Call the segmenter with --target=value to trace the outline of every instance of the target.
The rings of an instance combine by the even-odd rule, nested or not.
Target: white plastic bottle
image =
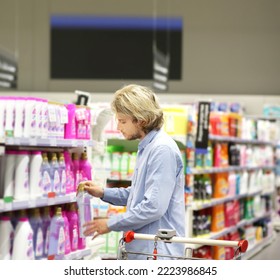
[[[16,157],[17,151],[7,150],[5,154],[4,164],[3,166],[5,170],[4,174],[3,183],[3,197],[6,202],[11,202],[14,196],[15,175],[15,173]]]
[[[12,225],[11,220],[9,216],[4,214],[1,218],[0,216],[0,260],[10,260],[11,258],[12,253],[12,249],[14,234],[14,230]]]
[[[1,154],[3,155],[0,155],[0,198],[3,198],[4,190],[4,184],[5,168],[5,154]]]
[[[42,162],[43,160],[41,151],[32,151],[30,157],[30,178],[29,182],[30,188],[30,198],[35,198],[41,196],[43,192],[42,193],[41,178],[41,170]]]
[[[49,119],[48,112],[48,101],[45,99],[43,99],[43,103],[41,109],[42,124],[41,137],[44,138],[48,138]]]
[[[17,151],[16,159],[15,172],[15,184],[14,195],[14,199],[19,200],[25,200],[29,198],[29,159],[30,161],[29,152],[27,151]]]
[[[24,210],[21,210],[21,215],[15,229],[15,232],[13,246],[12,260],[34,260],[33,238],[33,231],[30,224],[27,216]]]
[[[85,237],[85,235],[83,234],[84,228],[83,230],[83,225],[87,222],[91,221],[93,217],[91,208],[91,204],[90,201],[91,197],[84,189],[84,184],[82,183],[80,183],[78,187],[77,202],[78,209],[78,213],[79,231],[80,237]]]
[[[25,108],[25,104],[26,98],[22,97],[18,97],[16,98],[15,107],[15,112],[14,131],[14,137],[19,137],[17,138],[23,137],[24,121]]]
[[[34,101],[31,97],[27,97],[26,100],[24,110],[25,110],[24,119],[23,137],[28,138],[31,136],[31,128],[32,116],[32,112]]]
[[[0,100],[0,138],[1,138],[5,136],[5,116],[6,112],[5,114],[6,108],[6,98],[8,97],[2,97],[1,95]]]
[[[5,126],[5,132],[6,136],[11,137],[15,136],[14,135],[14,124],[15,118],[14,120],[15,112],[15,98],[13,97],[9,97],[6,99],[6,103]]]

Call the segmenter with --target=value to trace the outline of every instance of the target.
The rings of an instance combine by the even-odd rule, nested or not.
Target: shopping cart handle
[[[223,246],[238,247],[240,253],[245,253],[247,250],[248,246],[248,242],[246,239],[237,241],[221,240],[210,240],[195,238],[187,238],[177,237],[175,236],[169,239],[173,242],[182,243],[186,243],[199,244],[206,245]],[[137,240],[141,239],[142,240],[155,240],[155,237],[159,237],[157,235],[153,235],[136,233],[132,231],[128,231],[123,234],[123,238],[124,242],[128,243],[131,242],[136,239]]]
[[[127,231],[126,233],[125,231],[123,238],[126,243],[128,243],[134,240],[134,232],[132,231]]]
[[[246,240],[241,240],[238,242],[238,246],[239,248],[241,253],[245,253],[248,247],[248,241]]]

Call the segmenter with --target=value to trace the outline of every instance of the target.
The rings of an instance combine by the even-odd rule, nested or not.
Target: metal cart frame
[[[174,242],[177,243],[193,244],[215,246],[234,247],[236,248],[234,256],[234,259],[241,259],[241,253],[245,253],[248,247],[248,241],[246,240],[233,241],[225,240],[220,240],[197,238],[192,238],[180,237],[176,236],[176,231],[167,229],[159,229],[156,235],[136,233],[132,231],[125,232],[119,243],[118,253],[117,260],[128,260],[128,254],[145,255],[147,256],[147,259],[157,260],[157,256],[164,257],[168,257],[172,259],[201,259],[199,258],[193,258],[193,249],[188,246],[185,250],[185,256],[176,256],[161,254],[157,252],[157,242],[160,241],[170,243]],[[145,240],[154,241],[154,249],[152,253],[128,251],[125,248],[125,243],[129,243],[134,240]]]

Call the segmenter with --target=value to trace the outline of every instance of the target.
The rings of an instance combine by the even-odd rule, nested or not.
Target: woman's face
[[[145,136],[145,134],[142,129],[139,122],[134,120],[129,116],[119,113],[116,114],[117,125],[117,129],[122,133],[125,138],[125,139],[130,140],[143,139]]]

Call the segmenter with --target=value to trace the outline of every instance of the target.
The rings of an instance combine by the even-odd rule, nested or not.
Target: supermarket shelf
[[[245,139],[235,137],[225,136],[213,135],[209,135],[209,140],[216,141],[220,141],[233,142],[242,144],[246,144],[263,145],[270,145],[274,146],[275,144],[274,142],[268,141],[255,140]]]
[[[0,198],[0,212],[3,212],[16,210],[33,208],[38,207],[48,206],[60,204],[68,203],[76,201],[76,194],[74,193],[70,193],[72,194],[67,194],[63,196],[59,196],[48,198],[50,197],[39,197],[39,198],[23,200],[10,202],[11,203],[6,203],[2,200]]]
[[[54,259],[57,260],[78,260],[83,258],[91,254],[91,250],[90,248],[87,248],[79,250],[72,252],[69,253],[69,254],[61,256],[58,256]]]
[[[16,138],[8,137],[0,140],[0,144],[8,146],[18,146],[39,147],[83,147],[87,146],[94,147],[96,144],[96,142],[92,140],[78,139],[63,139],[51,138],[53,139],[48,138],[44,139],[40,138]]]
[[[252,249],[251,247],[250,249],[250,244],[249,246],[250,250],[249,248],[248,251],[246,253],[242,254],[241,259],[246,260],[250,259],[251,258],[258,253],[267,246],[271,244],[275,239],[275,234],[271,234],[273,235],[267,237],[253,245]]]
[[[203,236],[197,236],[198,238],[213,239],[217,239],[225,235],[235,231],[244,226],[253,224],[255,222],[271,216],[271,212],[270,211],[258,217],[255,217],[251,219],[245,220],[240,221],[237,225],[225,228],[222,230],[218,232],[211,232],[210,234]],[[193,249],[197,249],[201,247],[201,245],[197,244],[191,244],[186,247]]]
[[[257,166],[253,167],[245,166],[235,166],[221,167],[203,168],[199,169],[195,168],[187,168],[186,173],[187,174],[199,175],[206,174],[218,173],[237,172],[248,171],[267,170],[274,170],[275,168],[274,164],[273,166]]]
[[[280,230],[280,217],[277,212],[273,215],[275,216],[272,218],[273,225],[273,227],[278,233]]]
[[[222,198],[212,199],[208,201],[195,201],[190,205],[188,206],[193,210],[199,210],[207,208],[230,201],[234,200],[238,200],[242,198],[254,196],[263,193],[260,191],[259,191],[252,193],[240,194],[235,196],[227,197]]]

